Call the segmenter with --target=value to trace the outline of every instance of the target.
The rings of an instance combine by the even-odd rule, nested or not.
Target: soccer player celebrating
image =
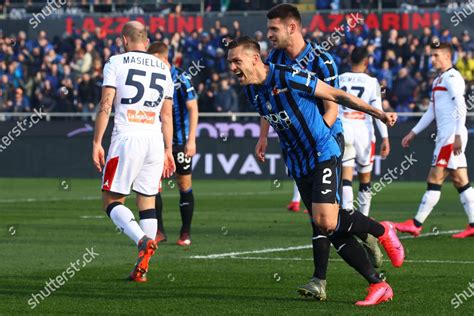
[[[368,295],[365,300],[355,303],[362,306],[373,305],[393,299],[393,292],[387,282],[383,281],[368,260],[363,249],[354,237],[353,233],[369,233],[376,236],[386,251],[394,266],[398,267],[402,265],[404,258],[403,246],[397,238],[395,230],[389,222],[378,223],[358,212],[348,212],[338,208],[339,193],[338,189],[337,160],[341,153],[339,146],[325,123],[316,105],[316,98],[321,98],[357,109],[368,109],[368,112],[392,126],[396,120],[396,114],[386,113],[369,106],[359,99],[343,91],[332,87],[319,80],[309,72],[271,63],[265,64],[261,60],[259,43],[247,37],[242,37],[229,44],[228,58],[230,69],[238,78],[241,85],[246,86],[245,90],[249,100],[264,120],[268,122],[277,132],[285,161],[291,175],[295,179],[304,202],[314,223],[320,230],[328,232],[332,243],[343,258],[351,257],[350,264],[370,283]],[[259,160],[264,161],[265,152],[263,148],[257,155]]]
[[[340,114],[344,129],[344,134],[345,148],[342,161],[343,165],[342,175],[343,183],[342,208],[348,210],[353,210],[353,201],[352,180],[355,165],[359,176],[358,211],[367,216],[369,215],[370,205],[372,196],[370,190],[371,173],[373,166],[375,147],[375,136],[372,117],[362,112],[353,110],[342,105],[340,108]],[[347,72],[339,76],[339,83],[342,89],[360,98],[380,110],[382,110],[380,86],[376,78],[371,77],[366,74],[368,63],[368,52],[366,47],[358,47],[353,50],[351,54],[352,72]],[[379,120],[375,120],[382,139],[381,149],[380,154],[382,158],[386,158],[390,151],[390,146],[388,136],[387,126]],[[374,265],[379,268],[382,263],[382,255],[378,247],[366,249],[370,251],[376,250],[372,254],[375,260]],[[369,235],[368,238],[374,238]]]
[[[113,56],[106,62],[103,72],[104,78],[100,106],[96,120],[92,156],[95,167],[100,173],[104,165],[102,183],[102,192],[103,208],[116,226],[138,245],[138,259],[129,277],[133,281],[146,283],[149,261],[157,247],[155,240],[157,229],[157,222],[155,208],[155,196],[158,192],[159,179],[162,175],[169,178],[176,169],[172,153],[172,110],[173,84],[168,66],[157,58],[145,53],[149,42],[145,26],[136,20],[125,24],[122,30],[122,39],[126,53]],[[115,109],[114,128],[106,162],[102,141],[113,105]],[[136,192],[140,219],[140,224],[137,223],[131,210],[124,205],[126,196],[130,194],[130,189]]]
[[[428,175],[427,184],[427,190],[424,195],[414,218],[401,223],[396,223],[397,231],[409,233],[416,237],[422,232],[422,225],[440,199],[442,185],[447,176],[451,176],[453,184],[460,194],[460,199],[468,218],[468,225],[465,230],[451,237],[456,238],[465,238],[469,236],[474,236],[474,191],[468,179],[467,164],[465,153],[468,137],[465,123],[467,110],[464,97],[465,91],[465,81],[459,72],[453,68],[452,62],[453,50],[451,44],[436,42],[431,45],[431,57],[433,66],[439,73],[433,83],[431,99],[428,109],[416,125],[402,140],[402,147],[409,147],[414,138],[435,119],[437,127],[436,143],[431,168]]]
[[[171,73],[174,84],[173,113],[173,154],[176,164],[176,176],[180,193],[180,199],[179,204],[182,222],[179,238],[177,244],[181,246],[189,246],[191,242],[190,232],[192,219],[194,210],[194,198],[192,188],[192,180],[191,176],[192,168],[192,157],[196,152],[196,130],[198,122],[198,113],[197,96],[194,88],[188,75],[180,69],[168,63],[168,46],[161,42],[153,42],[148,49],[148,53],[152,54],[164,62],[171,67]],[[162,201],[161,194],[156,195],[156,209],[158,221],[158,232],[156,238],[157,242],[166,241],[166,235],[163,223],[162,214]]]
[[[315,44],[307,42],[303,39],[302,30],[301,15],[295,6],[287,4],[281,4],[272,8],[267,14],[268,36],[274,48],[270,53],[267,60],[275,64],[283,64],[298,69],[302,68],[308,70],[320,80],[334,87],[338,88],[338,71],[335,63],[331,56]],[[326,274],[330,248],[330,242],[326,233],[322,231],[312,222],[313,234],[312,241],[313,247],[314,271],[312,279],[298,289],[299,293],[305,296],[312,296],[318,299],[326,299]],[[341,121],[338,117],[338,105],[334,102],[320,98],[313,98],[315,105],[323,116],[323,122],[330,127],[330,133],[336,140],[342,153],[344,149],[344,138]],[[375,254],[380,253],[376,239],[370,237],[364,233],[359,233],[358,237],[363,241],[371,256],[375,257],[370,260],[377,262]],[[267,145],[267,139],[269,124],[266,120],[262,119],[260,137],[256,147],[256,152],[265,152]],[[339,179],[338,191],[342,189],[342,159],[339,155],[337,172]],[[370,114],[374,107],[362,107],[360,110]],[[294,201],[299,199],[298,188],[294,188]],[[289,209],[296,209],[296,205],[290,204]],[[348,255],[344,259],[350,261],[353,257]],[[341,250],[340,255],[345,257],[345,252]],[[377,113],[382,112],[377,109]]]
[[[271,9],[267,14],[267,24],[268,28],[267,35],[274,49],[269,54],[267,61],[277,64],[300,67],[314,73],[318,78],[334,87],[338,88],[338,71],[337,66],[330,54],[324,51],[315,43],[306,42],[301,31],[301,16],[298,10],[295,6],[288,4],[279,4]],[[342,124],[338,116],[338,104],[327,100],[318,99],[316,103],[320,112],[323,116],[324,122],[330,126],[332,135],[336,138],[342,149],[344,145],[344,140]],[[300,208],[300,195],[297,187],[295,184],[293,196],[291,203],[287,206],[288,210],[297,212]]]

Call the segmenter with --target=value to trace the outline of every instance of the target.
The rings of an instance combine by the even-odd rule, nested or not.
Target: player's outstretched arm
[[[172,109],[173,103],[172,99],[165,99],[161,110],[160,115],[162,123],[162,130],[164,138],[164,142],[165,152],[164,162],[163,177],[168,178],[175,172],[176,168],[172,152],[173,123],[172,118]]]
[[[264,118],[260,118],[260,135],[255,150],[255,154],[258,160],[262,162],[266,161],[265,160],[265,155],[268,143],[267,139],[270,125],[269,124]]]
[[[186,106],[188,110],[189,120],[189,132],[188,139],[185,146],[185,154],[187,157],[191,157],[195,155],[196,151],[196,131],[198,123],[198,106],[197,101],[196,99],[190,100],[186,102]]]
[[[387,113],[377,109],[371,106],[362,100],[340,89],[333,88],[333,87],[318,79],[314,95],[319,98],[335,102],[342,105],[358,111],[366,113],[380,120],[389,126],[393,126],[395,124],[397,117],[396,113]]]
[[[115,88],[109,87],[102,87],[102,94],[99,107],[96,118],[94,135],[93,142],[93,146],[92,155],[93,163],[96,168],[99,172],[102,172],[102,168],[105,164],[105,154],[104,150],[102,146],[102,142],[103,136],[107,127],[111,111],[112,111],[113,103],[116,91],[115,92]]]

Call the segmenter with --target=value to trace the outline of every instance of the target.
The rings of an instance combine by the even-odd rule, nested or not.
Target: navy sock
[[[339,255],[352,267],[358,272],[371,284],[383,282],[377,272],[373,267],[364,249],[351,234],[334,234],[329,237]]]
[[[180,210],[182,221],[182,225],[181,229],[180,234],[190,234],[191,228],[191,224],[193,216],[194,208],[194,198],[192,189],[187,190],[189,191],[184,192],[180,192]]]
[[[323,232],[320,228],[313,224],[312,223],[313,229],[312,245],[314,269],[313,277],[315,277],[322,280],[326,280],[326,276],[329,257],[330,251],[330,245],[331,243],[327,235],[327,233]]]
[[[344,233],[348,232],[353,234],[358,233],[368,233],[376,237],[379,237],[383,235],[386,229],[379,223],[357,211],[352,210],[348,211],[341,209],[339,209],[338,223],[335,231],[338,233]]]

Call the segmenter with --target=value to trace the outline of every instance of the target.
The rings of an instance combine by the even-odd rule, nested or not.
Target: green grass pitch
[[[180,223],[177,188],[165,182],[164,215],[169,241],[161,244],[151,263],[148,283],[140,284],[124,281],[136,258],[136,248],[127,237],[119,233],[101,210],[99,184],[98,180],[64,179],[0,179],[0,285],[0,315],[24,314],[31,312],[43,314],[100,314],[215,315],[405,315],[409,314],[474,315],[474,297],[463,299],[456,310],[451,300],[464,291],[470,295],[469,282],[474,282],[474,239],[453,240],[447,232],[465,228],[466,218],[457,193],[449,183],[445,184],[440,202],[425,224],[424,232],[433,234],[416,239],[406,238],[402,240],[407,254],[406,263],[397,270],[386,261],[381,269],[394,290],[394,301],[370,308],[355,307],[354,302],[365,297],[367,284],[360,276],[343,262],[332,248],[328,272],[328,301],[322,302],[300,298],[296,292],[296,286],[305,283],[311,275],[313,267],[310,247],[311,231],[306,214],[287,212],[285,207],[292,194],[292,182],[283,181],[277,185],[272,181],[201,180],[194,183],[196,206],[192,235],[193,244],[186,249],[175,245]],[[425,189],[425,183],[396,183],[388,186],[373,199],[371,216],[381,220],[402,221],[413,215]],[[35,293],[46,293],[45,282],[66,272],[72,262],[82,259],[87,247],[99,255],[85,266],[81,266],[64,284],[39,301],[35,309],[28,302]],[[131,197],[127,203],[133,210],[135,200]]]

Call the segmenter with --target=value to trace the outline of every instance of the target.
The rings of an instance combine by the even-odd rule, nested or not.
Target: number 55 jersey
[[[147,133],[151,131],[161,134],[161,122],[159,116],[165,98],[169,99],[173,99],[174,87],[169,67],[157,58],[152,55],[139,51],[132,51],[119,55],[113,56],[105,63],[103,74],[104,76],[103,87],[112,87],[116,89],[116,93],[114,102],[115,114],[113,135],[121,134],[125,132],[138,133],[142,132]]]
[[[108,151],[107,160],[102,179],[102,190],[126,195],[130,194],[130,189],[143,195],[151,196],[157,194],[164,163],[164,144],[161,126],[160,113],[165,99],[173,99],[174,88],[169,67],[155,57],[144,52],[134,51],[111,57],[104,66],[104,78],[103,87],[113,87],[116,91],[114,101],[115,112],[114,125],[111,144]]]

